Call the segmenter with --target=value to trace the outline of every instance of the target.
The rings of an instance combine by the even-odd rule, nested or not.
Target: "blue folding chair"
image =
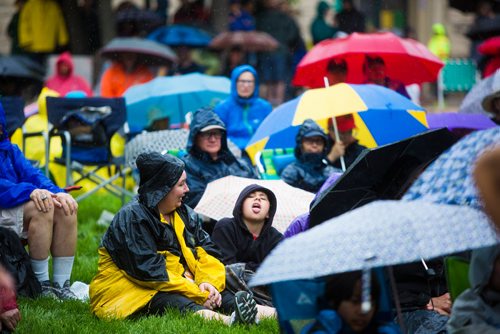
[[[50,151],[50,139],[56,136],[62,137],[63,151],[61,158],[56,158],[55,162],[65,165],[66,169],[66,185],[76,185],[86,178],[97,185],[93,189],[76,198],[78,202],[101,189],[105,189],[125,201],[125,195],[133,197],[133,193],[125,189],[125,178],[130,169],[125,167],[123,157],[114,157],[111,152],[110,142],[113,135],[124,125],[126,118],[125,100],[121,98],[64,98],[46,97],[48,120],[54,126],[49,132],[49,140],[46,152]],[[107,180],[96,173],[106,167],[111,177]],[[118,186],[113,182],[119,178],[123,180],[122,186]],[[79,173],[79,177],[76,181],[72,179],[73,172]],[[114,173],[111,172],[114,167]]]

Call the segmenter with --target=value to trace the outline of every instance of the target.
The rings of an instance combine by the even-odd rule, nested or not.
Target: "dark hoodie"
[[[274,193],[268,189],[256,184],[253,184],[246,187],[240,194],[236,202],[233,212],[233,218],[224,218],[217,222],[212,234],[212,240],[221,251],[222,255],[222,262],[226,265],[237,263],[245,263],[247,269],[255,272],[264,259],[281,240],[283,238],[282,234],[272,227],[273,218],[276,212],[277,202]],[[243,215],[242,208],[244,200],[252,193],[257,191],[261,191],[267,194],[270,202],[269,217],[265,222],[260,235],[255,239],[243,221]]]
[[[190,132],[186,149],[189,153],[182,158],[186,166],[187,180],[190,190],[185,199],[185,203],[193,208],[197,205],[203,194],[208,183],[223,177],[230,175],[251,178],[258,178],[255,170],[247,163],[241,159],[237,159],[230,151],[227,144],[227,136],[225,130],[221,139],[221,148],[217,159],[213,160],[208,153],[201,151],[195,144],[195,140],[200,130],[209,125],[218,125],[225,128],[225,125],[215,113],[209,109],[201,109],[194,114],[193,119],[190,125]]]
[[[319,126],[312,119],[307,119],[301,126],[296,138],[295,156],[297,160],[288,165],[283,171],[281,175],[281,179],[292,186],[311,192],[316,193],[329,176],[334,172],[342,172],[329,164],[326,158],[328,151],[327,144],[327,136]],[[322,136],[325,140],[325,145],[323,150],[320,154],[302,153],[302,141],[304,137],[310,137],[312,136]]]

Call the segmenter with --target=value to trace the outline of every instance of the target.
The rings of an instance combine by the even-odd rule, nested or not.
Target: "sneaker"
[[[77,297],[70,289],[71,283],[70,285],[70,280],[66,280],[63,286],[61,288],[57,282],[54,282],[53,285],[56,294],[59,299],[64,300],[75,300],[79,299]]]
[[[54,288],[49,280],[47,280],[40,283],[41,285],[42,290],[41,291],[41,297],[56,299],[59,299],[56,293],[56,289]]]
[[[257,305],[255,301],[250,293],[245,291],[238,291],[235,295],[235,310],[232,315],[231,319],[231,323],[238,323],[251,324],[256,323],[257,309]]]

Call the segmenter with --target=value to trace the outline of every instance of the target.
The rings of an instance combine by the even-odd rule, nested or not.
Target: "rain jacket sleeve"
[[[24,157],[20,150],[15,145],[11,145],[10,149],[6,151],[2,150],[2,155],[5,155],[2,160],[0,167],[0,208],[12,208],[25,203],[29,201],[31,192],[36,189],[45,189],[55,193],[63,192],[65,191],[56,186],[37,169],[32,166]]]

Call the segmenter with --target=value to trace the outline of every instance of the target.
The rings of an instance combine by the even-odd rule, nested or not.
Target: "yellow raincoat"
[[[128,204],[118,213],[104,236],[99,253],[98,273],[90,283],[90,299],[92,312],[100,318],[125,318],[145,306],[158,291],[177,293],[185,296],[201,305],[208,299],[208,292],[200,290],[198,286],[204,282],[211,283],[220,293],[225,287],[225,267],[215,256],[218,252],[205,231],[201,227],[201,222],[196,220],[191,210],[184,206],[176,210],[170,224],[156,214],[153,210],[135,200]],[[187,271],[193,274],[194,281],[184,276]]]

